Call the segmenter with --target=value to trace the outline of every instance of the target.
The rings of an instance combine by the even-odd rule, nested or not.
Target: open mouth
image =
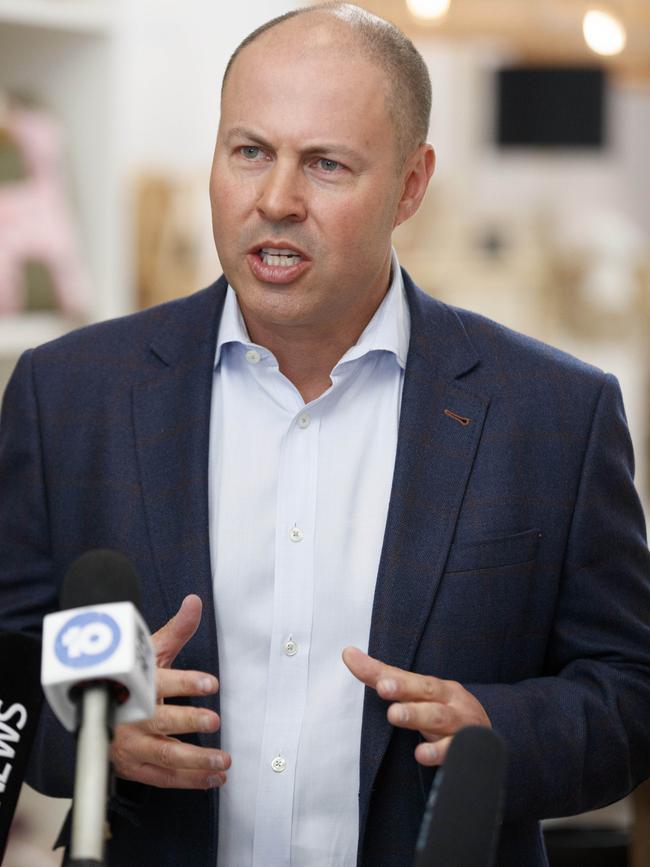
[[[302,257],[297,253],[291,249],[273,248],[263,248],[258,251],[258,255],[263,263],[270,266],[291,267],[297,265],[302,261]]]
[[[278,246],[274,246],[270,238],[261,243],[260,247],[252,247],[247,255],[248,264],[254,276],[263,283],[281,285],[287,285],[299,279],[305,271],[309,270],[312,264],[310,258],[301,250],[284,245],[281,239],[276,240]]]

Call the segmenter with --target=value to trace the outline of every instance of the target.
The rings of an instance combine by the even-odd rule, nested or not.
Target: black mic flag
[[[0,863],[4,856],[12,820],[35,735],[43,697],[40,682],[41,644],[36,638],[22,633],[6,632],[0,634]]]
[[[502,815],[506,762],[506,753],[503,741],[493,730],[483,727],[470,726],[460,730],[453,738],[443,765],[437,771],[425,811],[416,848],[414,867],[493,867]]]

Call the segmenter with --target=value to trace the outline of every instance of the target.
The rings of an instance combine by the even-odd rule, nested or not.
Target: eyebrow
[[[322,143],[310,146],[301,152],[306,156],[318,154],[334,153],[343,157],[352,158],[358,160],[362,158],[359,152],[341,143],[331,142],[322,142]],[[226,142],[229,143],[234,139],[241,138],[254,142],[270,150],[274,150],[273,145],[257,132],[244,127],[238,126],[230,129],[226,136]]]

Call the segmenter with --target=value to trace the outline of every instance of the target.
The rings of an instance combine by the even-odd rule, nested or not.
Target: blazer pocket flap
[[[444,572],[463,572],[502,567],[526,563],[535,559],[542,535],[540,530],[534,529],[506,537],[491,539],[479,540],[472,542],[459,542],[453,545]]]

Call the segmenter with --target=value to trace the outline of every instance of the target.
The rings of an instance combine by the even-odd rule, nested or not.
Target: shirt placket
[[[290,865],[290,855],[293,803],[300,734],[307,693],[313,608],[314,553],[320,413],[305,407],[295,415],[283,440],[279,459],[274,567],[274,597],[266,708],[256,812],[253,861],[254,867]]]

